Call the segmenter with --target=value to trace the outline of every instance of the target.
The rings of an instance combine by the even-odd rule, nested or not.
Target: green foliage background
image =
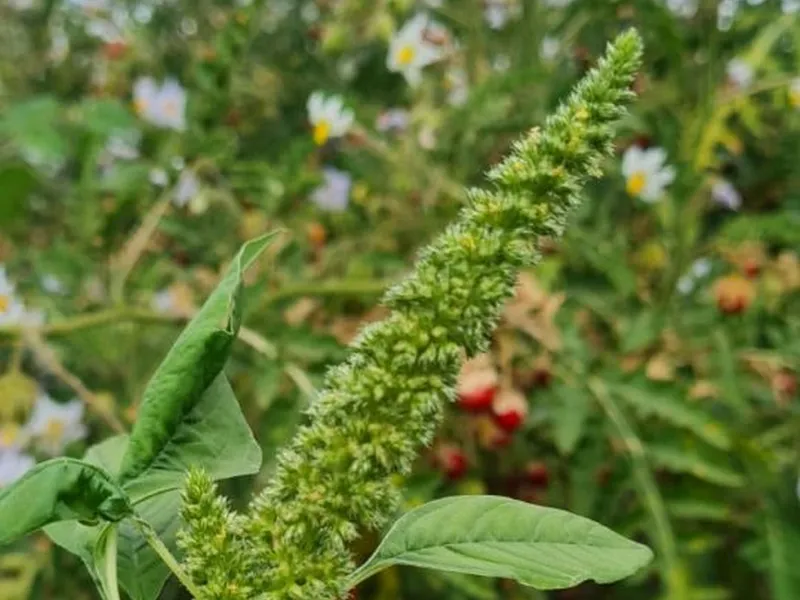
[[[0,325],[0,362],[7,373],[0,396],[3,419],[21,418],[27,409],[19,371],[62,400],[78,395],[88,404],[92,442],[129,427],[149,377],[243,240],[280,226],[287,231],[254,270],[246,292],[249,316],[226,369],[266,458],[261,474],[225,484],[230,497],[243,500],[270,475],[274,450],[291,436],[329,364],[336,362],[361,323],[376,318],[375,298],[408,267],[415,252],[456,213],[464,184],[475,183],[520,132],[539,123],[622,27],[638,26],[647,47],[638,103],[620,131],[619,152],[634,143],[663,147],[678,176],[662,200],[651,206],[629,197],[616,162],[607,177],[589,188],[585,207],[536,273],[529,274],[495,339],[491,358],[504,386],[526,394],[528,419],[502,448],[486,441],[487,420],[454,407],[436,443],[407,484],[409,505],[450,493],[494,492],[572,510],[653,546],[658,558],[642,577],[610,587],[588,586],[553,598],[790,599],[800,597],[796,557],[800,547],[797,374],[800,363],[800,171],[800,106],[792,104],[791,85],[800,74],[800,17],[779,0],[742,4],[729,30],[718,29],[718,2],[701,0],[695,17],[680,18],[657,0],[522,1],[519,14],[497,32],[486,25],[482,0],[450,0],[435,8],[409,0],[116,2],[116,13],[55,0],[40,0],[24,11],[6,1],[0,10],[0,259],[28,306],[45,310],[47,321],[30,336],[14,325]],[[39,537],[0,554],[0,599],[94,598],[91,582],[76,560]],[[365,598],[533,598],[546,596],[502,582],[391,568],[358,592]],[[426,10],[460,42],[455,56],[428,69],[418,90],[385,68],[387,40],[417,10]],[[177,77],[189,95],[186,132],[157,130],[137,117],[131,103],[133,81],[141,75]],[[341,94],[358,122],[345,138],[316,148],[307,122],[306,99],[316,90]],[[324,212],[308,198],[322,179],[322,165],[335,165],[354,177],[349,206],[342,212]],[[104,150],[110,136],[133,130],[141,136],[138,158],[108,161]],[[86,31],[89,20],[112,21],[136,9],[120,41],[105,41]],[[744,198],[738,213],[715,204],[710,193],[717,177],[729,179]],[[410,125],[396,134],[377,131],[374,120],[389,107],[406,107]],[[446,70],[462,66],[470,83],[466,103],[449,105]],[[200,191],[183,209],[172,204],[175,187],[186,168],[198,176]],[[726,78],[726,66],[737,57],[754,67],[754,83],[739,89]],[[459,448],[468,466],[455,482],[441,467],[441,448]],[[711,271],[684,294],[677,286],[697,258],[709,259]],[[157,290],[171,291],[172,310],[155,310],[151,303]],[[167,171],[171,183],[162,189],[148,181],[154,167]],[[557,39],[560,50],[551,59],[540,52],[544,39]],[[742,312],[721,311],[731,298],[745,298]],[[377,541],[367,535],[359,551],[368,556]],[[59,292],[47,291],[46,276],[58,278]],[[162,596],[180,597],[174,584]]]

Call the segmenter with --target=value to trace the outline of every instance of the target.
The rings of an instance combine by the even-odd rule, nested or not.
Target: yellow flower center
[[[314,127],[313,134],[313,138],[316,144],[321,146],[330,138],[331,124],[327,121],[324,120],[317,123]]]
[[[646,174],[642,171],[637,171],[628,178],[626,187],[627,193],[631,196],[639,196],[644,189],[647,181]]]
[[[59,419],[51,418],[48,421],[44,429],[43,437],[54,442],[60,441],[63,437],[65,429],[65,423]]]
[[[0,428],[0,447],[4,447],[7,448],[12,446],[19,438],[21,429],[19,425],[12,423],[4,425]]]
[[[148,100],[140,99],[136,99],[133,103],[134,110],[137,115],[141,115],[147,108],[149,104]]]
[[[407,66],[411,64],[415,58],[416,52],[415,47],[408,45],[401,47],[398,53],[397,58],[399,64],[403,66]]]
[[[9,309],[11,304],[11,300],[10,296],[6,295],[0,295],[0,314],[6,313]]]

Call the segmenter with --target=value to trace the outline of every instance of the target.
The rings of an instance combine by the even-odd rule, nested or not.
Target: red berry
[[[514,409],[503,412],[495,412],[494,415],[495,421],[498,425],[500,427],[507,432],[514,432],[520,427],[524,420],[524,415]]]
[[[538,461],[536,462],[531,462],[526,466],[525,471],[526,478],[529,483],[536,486],[545,487],[548,485],[549,479],[549,471],[546,463]]]
[[[454,481],[462,478],[468,469],[469,464],[466,455],[460,448],[450,445],[445,445],[439,448],[438,455],[438,461],[447,478]]]
[[[752,258],[747,258],[742,267],[744,273],[747,278],[754,279],[759,275],[761,270],[761,266],[757,260]]]
[[[497,389],[494,385],[485,387],[472,390],[468,393],[463,392],[458,395],[458,405],[464,410],[470,412],[482,412],[488,410],[491,406],[495,396]]]
[[[527,415],[527,402],[524,396],[518,391],[512,388],[505,388],[497,394],[492,405],[493,417],[496,424],[505,431],[511,433],[517,430],[523,423]]]

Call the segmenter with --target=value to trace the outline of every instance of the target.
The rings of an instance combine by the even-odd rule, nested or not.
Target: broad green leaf
[[[588,580],[609,583],[631,575],[649,563],[654,555],[649,548],[631,541],[588,519],[557,509],[541,507],[508,498],[489,496],[466,496],[436,500],[406,514],[395,523],[371,558],[350,576],[349,583],[351,587],[384,568],[395,565],[407,565],[475,575],[513,579],[525,585],[544,590],[569,588]]]
[[[609,386],[611,391],[638,411],[640,415],[657,417],[680,428],[688,430],[707,443],[722,450],[729,450],[732,446],[732,440],[730,436],[720,423],[695,406],[690,405],[666,392],[660,393],[652,390],[647,382],[640,385],[613,384]]]
[[[122,462],[119,478],[122,483],[130,482],[150,469],[162,469],[164,460],[169,460],[165,453],[171,442],[178,439],[176,434],[181,424],[200,400],[204,392],[221,371],[239,328],[241,315],[240,300],[243,273],[272,240],[273,235],[267,235],[245,244],[217,288],[175,343],[149,383],[144,393],[143,401]]]
[[[69,458],[58,458],[41,463],[16,482],[0,492],[0,545],[7,544],[49,524],[61,521],[75,520],[93,522],[100,520],[114,522],[119,521],[132,513],[131,503],[126,493],[102,469],[85,462]]]
[[[136,514],[149,523],[172,553],[177,554],[176,535],[179,525],[180,492],[189,466],[203,467],[216,480],[258,473],[261,463],[261,450],[247,424],[227,379],[221,374],[177,429],[174,437],[165,448],[164,454],[151,469],[138,478],[124,485],[130,495]],[[118,568],[120,585],[132,600],[154,600],[169,577],[169,570],[147,544],[139,531],[128,520],[119,525]],[[93,561],[93,549],[102,528],[85,526],[75,521],[54,524],[45,530],[54,542],[82,558],[90,572],[97,576]],[[85,457],[87,461],[105,468],[112,474],[117,474],[128,440],[127,436],[116,436],[90,448]]]

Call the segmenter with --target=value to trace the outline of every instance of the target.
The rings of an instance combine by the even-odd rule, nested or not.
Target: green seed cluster
[[[622,35],[610,45],[605,58],[581,82],[553,116],[514,145],[509,157],[489,172],[490,187],[468,191],[468,203],[457,220],[421,254],[412,276],[388,292],[385,302],[394,312],[384,321],[366,328],[353,346],[348,361],[328,373],[324,392],[310,410],[310,421],[280,455],[275,478],[253,502],[248,514],[234,518],[215,494],[209,481],[193,474],[183,501],[187,530],[181,536],[188,568],[209,600],[255,597],[265,600],[335,600],[345,596],[344,582],[352,567],[348,545],[362,529],[380,527],[397,507],[397,493],[391,478],[408,472],[421,446],[431,442],[445,403],[451,399],[462,360],[485,349],[505,301],[512,295],[519,270],[538,261],[537,239],[560,235],[587,179],[600,175],[601,162],[612,152],[613,126],[634,96],[629,88],[640,63],[641,40],[633,30]]]

